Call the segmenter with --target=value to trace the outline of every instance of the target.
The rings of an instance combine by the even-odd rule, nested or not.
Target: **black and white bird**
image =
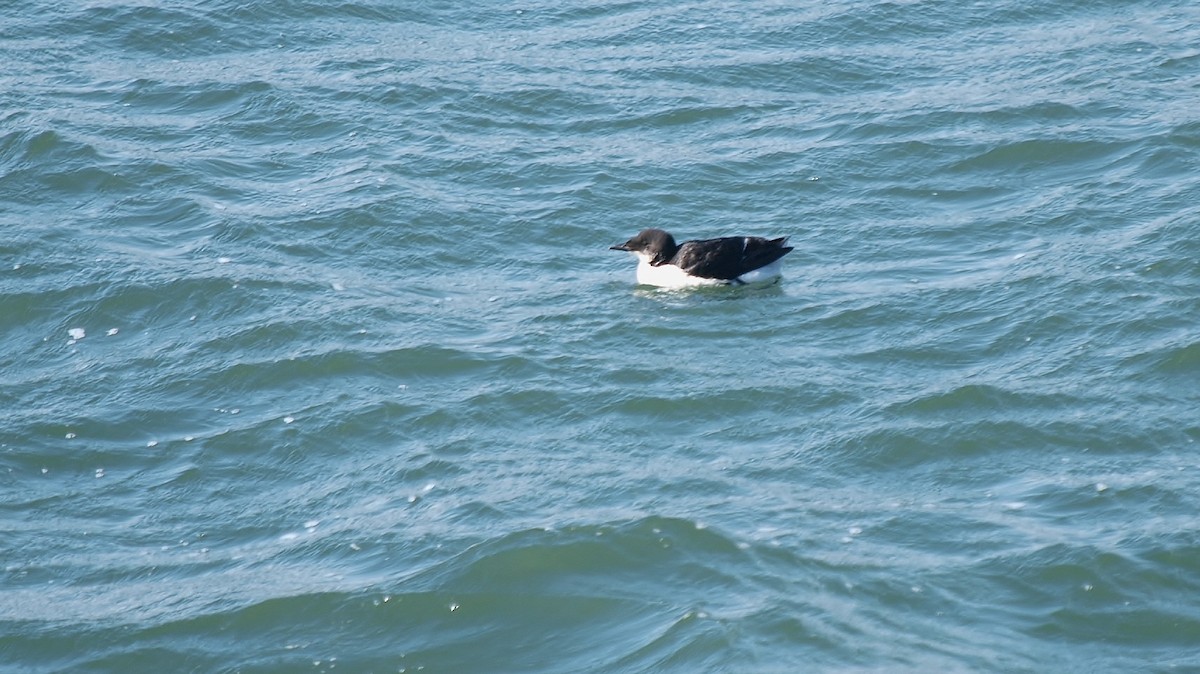
[[[687,241],[678,246],[671,234],[659,229],[651,228],[642,231],[625,243],[609,247],[611,249],[631,252],[638,257],[637,280],[639,284],[670,288],[712,285],[740,285],[776,280],[781,274],[782,257],[794,249],[787,246],[786,237],[771,239],[756,237],[731,237]]]

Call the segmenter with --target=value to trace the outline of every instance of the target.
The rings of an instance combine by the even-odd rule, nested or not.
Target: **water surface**
[[[16,672],[399,672],[1188,671],[1200,668],[1200,462],[1200,338],[1200,10],[1186,2],[945,3],[599,2],[550,3],[228,2],[14,4],[0,31],[0,342],[0,670]],[[606,249],[649,225],[689,238],[744,234],[792,238],[783,282],[772,287],[663,292],[635,287],[633,258]]]

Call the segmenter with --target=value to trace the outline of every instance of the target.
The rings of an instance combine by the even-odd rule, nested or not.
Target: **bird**
[[[677,245],[673,236],[664,230],[649,227],[628,240],[609,249],[631,252],[639,259],[636,275],[639,284],[673,289],[697,286],[726,285],[741,285],[777,280],[781,273],[782,258],[794,248],[787,246],[787,237],[771,239],[747,236],[692,240]]]

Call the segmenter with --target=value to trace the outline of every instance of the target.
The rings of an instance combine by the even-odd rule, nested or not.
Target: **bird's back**
[[[794,249],[786,245],[786,237],[771,239],[759,237],[726,237],[714,239],[688,241],[681,245],[671,263],[693,276],[726,280],[733,280],[749,272],[771,265]]]

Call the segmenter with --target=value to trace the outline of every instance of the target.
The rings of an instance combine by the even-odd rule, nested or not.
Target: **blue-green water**
[[[17,2],[0,11],[0,672],[391,672],[1200,671],[1200,7],[1192,2],[563,2]],[[689,238],[744,234],[792,237],[781,285],[674,293],[635,287],[632,258],[606,249],[649,225]]]

